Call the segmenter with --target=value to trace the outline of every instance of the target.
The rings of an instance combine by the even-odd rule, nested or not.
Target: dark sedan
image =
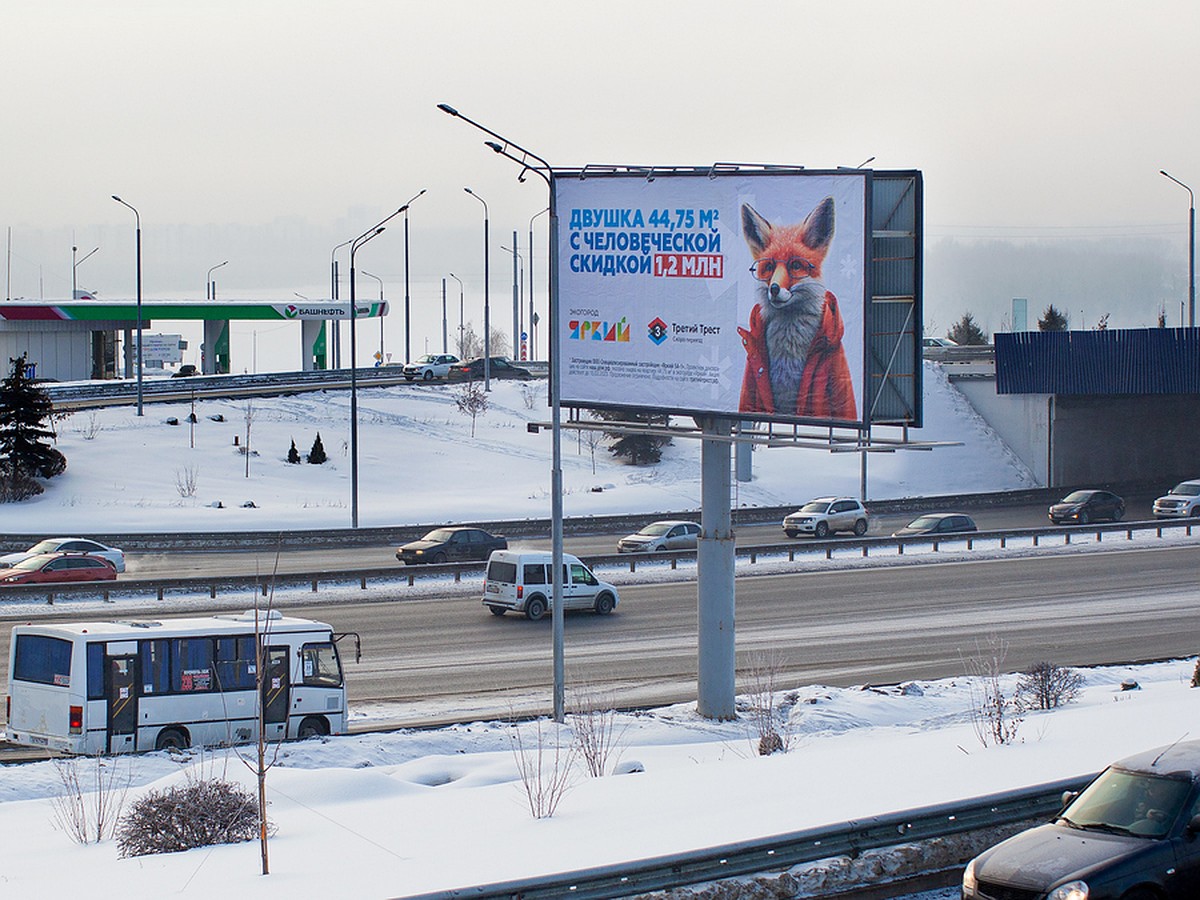
[[[968,864],[963,876],[962,897],[966,900],[990,898],[1044,898],[1054,900],[1194,900],[1200,893],[1200,741],[1189,741],[1139,754],[1111,765],[1076,797],[1066,796],[1068,804],[1052,822],[1023,832],[983,852]]]
[[[432,530],[419,540],[404,544],[396,550],[396,559],[407,564],[437,564],[466,561],[485,561],[493,550],[507,549],[507,540],[502,536],[494,535],[482,529],[466,527],[449,527]]]
[[[963,514],[941,513],[922,515],[912,521],[905,526],[893,532],[893,536],[948,534],[977,532],[977,527],[972,518]]]
[[[1068,523],[1085,525],[1091,522],[1106,520],[1117,522],[1125,515],[1125,505],[1123,499],[1114,493],[1103,490],[1078,490],[1069,494],[1058,502],[1050,506],[1048,513],[1050,520],[1056,524]]]
[[[533,377],[529,370],[515,365],[505,357],[489,357],[489,377],[503,379],[529,379]],[[477,357],[454,365],[450,368],[448,378],[452,380],[480,380],[484,378],[484,357]]]

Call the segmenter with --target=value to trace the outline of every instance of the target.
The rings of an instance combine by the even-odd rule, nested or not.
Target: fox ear
[[[743,204],[741,208],[743,231],[745,238],[753,256],[757,259],[762,253],[769,242],[771,229],[770,223],[747,204]]]
[[[801,230],[803,243],[808,247],[814,250],[823,250],[827,249],[832,239],[834,228],[834,202],[832,197],[827,197],[806,217]]]

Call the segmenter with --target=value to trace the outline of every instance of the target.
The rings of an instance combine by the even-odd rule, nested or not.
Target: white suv
[[[851,531],[858,536],[866,535],[869,525],[869,517],[866,509],[857,499],[826,497],[811,500],[798,510],[790,514],[784,519],[782,527],[787,536],[794,538],[804,534],[812,534],[821,539],[836,531]]]
[[[1181,482],[1174,487],[1164,496],[1157,498],[1153,505],[1153,513],[1156,518],[1183,518],[1200,516],[1200,479]]]

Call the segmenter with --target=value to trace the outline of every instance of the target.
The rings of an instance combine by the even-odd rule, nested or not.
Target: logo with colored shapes
[[[651,341],[657,345],[661,345],[668,337],[668,329],[667,324],[658,317],[648,324],[648,335]]]

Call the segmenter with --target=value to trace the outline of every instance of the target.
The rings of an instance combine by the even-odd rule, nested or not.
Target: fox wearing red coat
[[[828,196],[798,225],[774,226],[747,204],[741,205],[743,233],[755,261],[752,271],[759,283],[759,298],[751,312],[748,329],[738,327],[747,355],[738,411],[851,421],[857,419],[853,385],[842,345],[844,326],[836,298],[821,281],[821,268],[831,243],[834,229],[834,201]]]

